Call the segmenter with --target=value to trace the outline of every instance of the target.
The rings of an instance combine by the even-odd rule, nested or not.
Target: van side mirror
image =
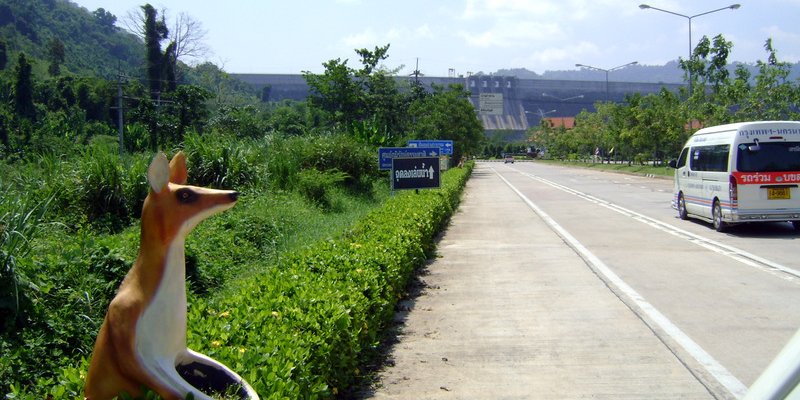
[[[671,159],[668,164],[669,167],[675,169],[677,168],[677,160],[673,159]]]

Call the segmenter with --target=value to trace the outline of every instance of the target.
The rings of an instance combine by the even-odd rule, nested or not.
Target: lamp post
[[[525,110],[524,113],[527,114],[534,114],[539,115],[540,119],[539,122],[540,126],[541,124],[544,119],[545,115],[557,112],[555,109],[547,111],[543,111],[541,108],[537,108],[538,112],[535,113],[530,111]]]
[[[654,7],[647,4],[640,4],[638,8],[645,10],[650,9],[682,17],[688,19],[689,29],[689,48],[688,59],[686,59],[690,61],[692,57],[692,27],[691,23],[693,18],[721,11],[728,9],[735,10],[742,6],[739,4],[734,4],[724,7],[689,16],[675,12]],[[691,69],[689,69],[689,92],[691,93],[692,78],[691,75]]]
[[[627,66],[638,64],[637,60],[629,63],[608,69],[601,68],[583,64],[575,64],[576,67],[581,67],[605,72],[606,90],[606,101],[610,100],[609,99],[609,72],[623,68]]]
[[[540,108],[538,108],[538,113],[540,117],[540,119],[544,119],[545,115],[552,113],[555,113],[557,110],[554,109],[549,111],[544,111]]]
[[[562,98],[547,94],[548,93],[542,93],[543,98],[544,97],[548,97],[553,98],[560,101],[566,101],[574,99],[582,98],[585,96],[581,94],[582,95],[573,96],[565,98]]]

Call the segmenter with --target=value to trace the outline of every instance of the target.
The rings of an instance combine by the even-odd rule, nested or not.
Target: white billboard
[[[481,114],[492,115],[503,115],[503,97],[502,93],[479,93],[479,111]]]

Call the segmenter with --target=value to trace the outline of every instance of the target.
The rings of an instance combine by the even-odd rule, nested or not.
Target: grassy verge
[[[667,167],[654,167],[651,165],[642,165],[623,163],[597,163],[577,161],[544,160],[540,159],[535,161],[549,164],[591,169],[633,174],[640,175],[651,175],[668,177],[672,177],[674,173],[674,169]]]
[[[378,355],[377,349],[413,271],[432,255],[435,235],[443,229],[459,202],[461,193],[471,170],[471,163],[467,168],[451,170],[444,174],[442,189],[417,192],[405,191],[389,198],[376,208],[370,202],[363,207],[347,206],[358,219],[340,218],[334,213],[307,212],[290,198],[275,199],[271,202],[260,199],[243,200],[237,207],[200,225],[187,240],[187,273],[191,275],[190,264],[195,270],[194,286],[216,278],[215,268],[235,273],[221,291],[204,292],[195,288],[190,294],[188,345],[193,349],[218,359],[242,375],[263,398],[331,398],[346,395],[358,382],[364,365]],[[23,388],[11,385],[11,398],[76,398],[81,394],[89,353],[82,360],[62,369],[53,377],[40,378],[35,385]],[[341,207],[350,201],[361,202],[357,198],[333,196],[333,202]],[[127,260],[128,254],[126,249],[106,258]],[[131,234],[126,231],[120,240],[131,241]],[[271,224],[277,217],[290,220]],[[277,226],[293,228],[275,232]],[[90,337],[97,331],[86,328]]]

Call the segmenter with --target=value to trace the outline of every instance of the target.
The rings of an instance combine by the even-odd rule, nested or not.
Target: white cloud
[[[762,28],[761,30],[767,37],[771,37],[774,39],[780,39],[785,41],[789,43],[796,44],[800,43],[800,34],[795,33],[786,31],[777,26],[772,25],[767,27]]]
[[[563,65],[566,60],[573,65],[580,60],[590,60],[602,55],[600,49],[596,44],[585,41],[581,41],[577,45],[566,47],[551,47],[536,51],[522,61],[529,66],[528,68],[533,70],[542,71],[545,69],[553,69],[553,65]]]
[[[434,33],[428,25],[423,25],[418,27],[409,29],[404,27],[389,27],[384,31],[378,32],[372,28],[365,29],[360,32],[349,35],[341,39],[341,43],[348,48],[371,48],[374,46],[382,46],[388,43],[393,45],[403,42],[407,43],[416,40],[434,38]]]
[[[507,18],[525,18],[533,16],[554,15],[559,15],[559,9],[558,2],[550,0],[546,1],[540,0],[536,1],[522,0],[467,0],[465,6],[464,10],[461,15],[461,19],[484,19]]]
[[[494,46],[501,47],[526,47],[535,42],[544,42],[548,40],[547,38],[558,37],[563,34],[561,27],[554,22],[520,21],[504,20],[496,23],[491,29],[478,33],[474,33],[463,30],[458,32],[458,36],[464,39],[468,46],[485,48]]]
[[[378,35],[370,29],[354,34],[346,36],[342,40],[343,44],[352,48],[358,48],[369,47],[375,45],[378,41]]]
[[[417,38],[430,38],[434,37],[433,31],[431,29],[427,24],[415,28],[414,31],[414,37]]]

